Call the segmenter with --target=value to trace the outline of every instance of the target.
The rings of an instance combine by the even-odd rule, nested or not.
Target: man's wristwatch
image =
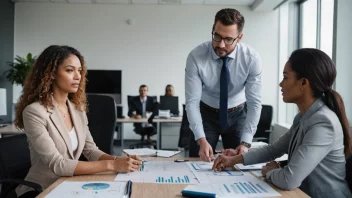
[[[243,142],[243,140],[240,144],[240,145],[244,145],[245,147],[250,148],[251,146],[252,145],[246,142]]]

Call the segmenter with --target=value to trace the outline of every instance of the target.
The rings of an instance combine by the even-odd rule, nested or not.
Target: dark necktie
[[[220,79],[220,112],[219,119],[221,128],[224,129],[226,128],[227,124],[228,110],[227,112],[228,106],[228,87],[229,75],[229,71],[227,65],[227,63],[230,58],[228,57],[223,57],[221,58],[223,61],[223,65],[221,70]]]

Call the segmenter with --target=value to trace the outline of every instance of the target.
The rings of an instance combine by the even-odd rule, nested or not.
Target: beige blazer
[[[88,127],[88,121],[85,113],[76,109],[75,105],[68,100],[68,108],[77,134],[78,146],[76,152],[73,152],[70,138],[68,132],[69,132],[57,107],[51,108],[47,108],[37,102],[33,103],[26,107],[23,113],[24,128],[28,139],[31,159],[31,167],[25,179],[26,180],[40,184],[43,188],[47,188],[59,178],[65,176],[72,176],[78,162],[79,157],[83,154],[89,161],[97,161],[104,154],[95,144]],[[17,187],[16,192],[18,196],[33,189],[21,185]]]

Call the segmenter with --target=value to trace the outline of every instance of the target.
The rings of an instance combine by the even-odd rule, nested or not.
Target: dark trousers
[[[219,112],[216,112],[207,108],[203,102],[200,102],[200,110],[202,118],[205,135],[208,142],[211,146],[214,153],[220,136],[221,134],[224,149],[228,149],[231,148],[235,149],[240,143],[242,133],[242,129],[245,123],[246,115],[245,106],[228,113],[227,128],[222,129],[219,122]],[[189,157],[199,157],[199,151],[200,147],[197,143],[194,138],[195,138],[193,133],[191,132]]]

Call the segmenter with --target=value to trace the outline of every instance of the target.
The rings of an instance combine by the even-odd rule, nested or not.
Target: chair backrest
[[[180,134],[179,138],[178,147],[183,148],[189,148],[190,140],[191,135],[192,131],[189,127],[189,124],[186,111],[185,108],[185,104],[183,104],[183,114],[181,126],[180,130]]]
[[[16,135],[0,138],[0,180],[7,179],[24,179],[26,176],[31,166],[30,153],[28,145],[27,138],[25,134],[19,134],[21,135]],[[14,187],[9,185],[3,184],[2,187],[1,192],[8,192],[10,187]]]
[[[131,99],[138,96],[127,95],[128,111],[130,109],[131,105]]]
[[[270,105],[262,105],[262,107],[260,119],[257,127],[257,131],[254,137],[268,137],[269,133],[265,132],[266,130],[270,130],[271,128],[272,119],[273,115],[273,107]]]
[[[117,117],[116,107],[114,99],[110,96],[102,95],[87,94],[88,105],[89,103],[88,109],[89,109],[87,114],[88,120],[88,126],[93,137],[94,141],[99,148],[101,150],[108,154],[112,154],[113,146],[113,138],[115,130]]]
[[[350,156],[346,161],[346,180],[351,191],[352,191],[352,156]]]

